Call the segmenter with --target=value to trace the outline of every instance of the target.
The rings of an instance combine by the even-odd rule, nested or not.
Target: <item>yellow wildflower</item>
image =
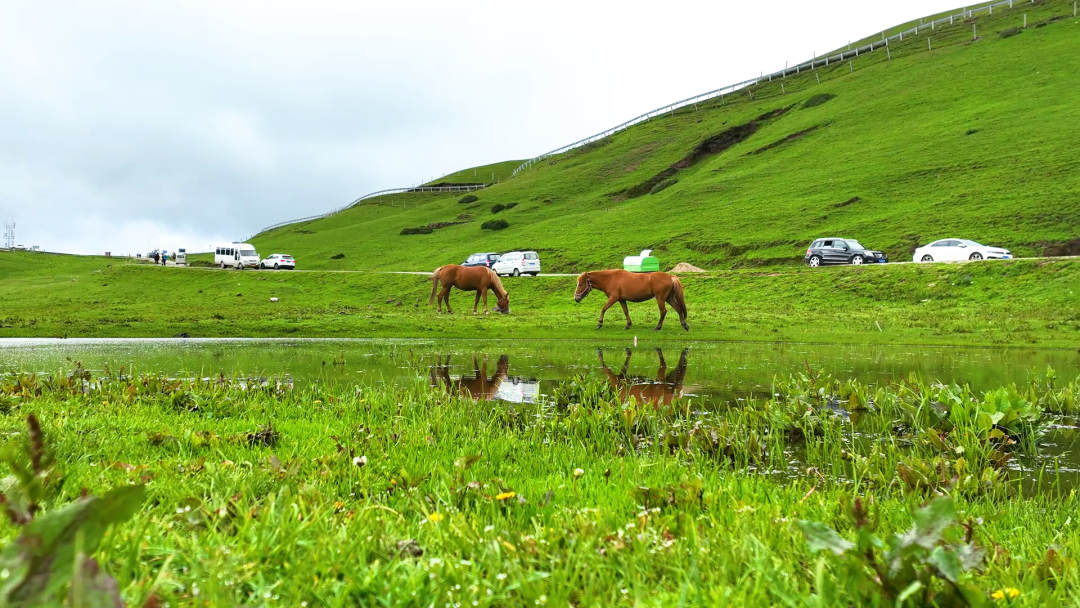
[[[505,492],[497,494],[495,498],[498,501],[503,501],[515,497],[516,493],[513,491],[508,491],[510,492]]]
[[[432,512],[432,513],[428,515],[427,519],[433,523],[437,523],[443,520],[445,516],[440,513],[436,512]]]
[[[1020,595],[1020,591],[1016,588],[1009,587],[995,590],[990,596],[995,600],[1002,600],[1007,597],[1010,599],[1014,599]]]

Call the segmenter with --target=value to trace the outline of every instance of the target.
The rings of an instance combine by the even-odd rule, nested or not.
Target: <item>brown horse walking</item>
[[[497,297],[496,312],[505,314],[509,313],[508,293],[503,287],[501,281],[496,273],[488,268],[481,266],[464,267],[460,265],[452,264],[439,267],[431,274],[432,290],[429,304],[435,301],[438,286],[441,280],[442,286],[441,291],[438,295],[438,311],[442,313],[442,303],[446,303],[447,312],[452,314],[449,301],[449,294],[452,287],[456,287],[462,291],[477,291],[474,303],[474,315],[482,295],[486,315],[489,311],[487,301],[487,292],[490,288]]]
[[[655,298],[658,304],[660,316],[656,330],[661,330],[666,314],[665,302],[671,305],[679,315],[682,327],[688,331],[687,312],[681,280],[665,272],[635,273],[619,269],[584,272],[579,277],[574,298],[575,302],[579,302],[594,288],[606,293],[608,298],[600,313],[597,329],[602,327],[605,313],[615,302],[619,302],[626,318],[626,329],[632,326],[626,302],[640,302]]]

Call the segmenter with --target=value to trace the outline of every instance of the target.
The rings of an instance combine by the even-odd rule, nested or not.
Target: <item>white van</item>
[[[540,262],[538,255],[535,251],[513,251],[501,255],[498,260],[492,265],[492,269],[499,275],[507,275],[518,276],[522,274],[530,274],[534,276],[538,275],[541,269]]]
[[[215,249],[214,264],[223,269],[227,267],[232,267],[237,269],[250,268],[257,268],[260,261],[260,257],[256,251],[254,246],[248,243],[231,243],[229,244],[218,245]]]

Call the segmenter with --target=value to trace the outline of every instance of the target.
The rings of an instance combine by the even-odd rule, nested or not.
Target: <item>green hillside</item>
[[[267,231],[251,239],[261,251],[284,251],[296,255],[303,269],[426,269],[461,260],[473,252],[528,248],[540,251],[547,272],[618,266],[622,257],[651,246],[667,268],[683,260],[708,269],[799,263],[810,240],[823,235],[848,235],[901,261],[919,244],[951,235],[1007,247],[1022,256],[1080,253],[1080,157],[1074,152],[1080,133],[1078,25],[1071,0],[1024,3],[904,41],[844,63],[770,82],[645,122],[600,141],[545,160],[515,176],[477,193],[479,200],[462,205],[461,195],[411,194],[373,199],[332,217]],[[496,231],[481,229],[483,222],[504,219],[509,227]],[[404,228],[432,227],[428,234],[400,234]],[[469,180],[470,168],[441,181]],[[495,205],[517,204],[494,214]]]
[[[513,170],[524,161],[518,160],[511,160],[468,168],[436,179],[423,185],[458,184],[466,184],[481,183],[490,184],[503,181],[511,177]]]

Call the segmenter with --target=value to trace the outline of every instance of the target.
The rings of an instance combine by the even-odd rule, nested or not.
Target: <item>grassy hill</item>
[[[439,185],[485,183],[490,184],[503,181],[511,177],[513,170],[524,161],[518,160],[509,160],[470,168],[455,172],[432,181],[423,185]]]
[[[771,82],[648,121],[595,143],[551,158],[478,194],[477,202],[459,204],[461,196],[417,193],[374,199],[333,217],[263,232],[252,239],[260,251],[290,251],[306,269],[427,269],[464,259],[471,252],[528,248],[540,251],[547,271],[570,271],[619,265],[623,256],[651,246],[667,268],[682,260],[709,269],[800,263],[805,246],[818,235],[847,235],[902,260],[919,244],[953,235],[1008,247],[1021,256],[1080,252],[1080,159],[1073,150],[1080,135],[1080,90],[1074,85],[1080,57],[1075,51],[1080,28],[1070,1],[1046,0],[981,17],[917,37],[839,65]],[[481,229],[483,222],[504,219],[509,227],[496,231]],[[470,181],[471,168],[438,181]],[[429,234],[400,234],[404,228],[433,227]],[[495,164],[505,173],[516,163]]]

